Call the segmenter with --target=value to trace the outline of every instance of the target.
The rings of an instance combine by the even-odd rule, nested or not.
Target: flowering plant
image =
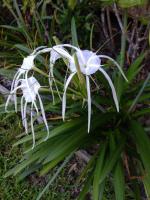
[[[114,62],[127,82],[127,79],[118,63],[108,56],[104,55],[97,55],[91,51],[87,50],[82,50],[74,46],[67,44],[62,45],[57,45],[51,48],[43,47],[39,47],[34,50],[31,54],[24,59],[22,64],[20,68],[15,75],[12,83],[10,95],[8,97],[5,108],[6,110],[12,94],[13,95],[15,104],[15,109],[17,112],[17,99],[16,93],[18,89],[22,89],[21,106],[21,112],[23,124],[25,128],[26,133],[28,133],[28,128],[26,115],[27,111],[27,104],[31,102],[31,127],[33,138],[33,144],[32,149],[35,145],[35,137],[33,125],[33,119],[32,112],[34,107],[38,115],[39,112],[36,101],[36,98],[38,98],[40,104],[40,108],[44,122],[45,123],[48,135],[47,134],[46,141],[49,136],[49,130],[46,119],[43,104],[41,98],[39,94],[39,90],[41,87],[37,80],[32,76],[28,79],[28,72],[33,69],[34,65],[34,59],[40,54],[46,53],[50,53],[50,60],[49,79],[50,91],[52,92],[53,102],[54,100],[54,96],[52,87],[53,79],[55,81],[53,70],[56,61],[60,58],[67,59],[67,66],[70,70],[70,74],[64,85],[64,91],[62,101],[62,116],[63,120],[65,119],[66,101],[66,94],[69,84],[75,75],[79,72],[79,81],[81,85],[82,83],[80,79],[80,75],[84,79],[83,75],[87,76],[86,77],[87,100],[88,104],[88,134],[90,130],[91,116],[91,101],[90,82],[89,80],[91,75],[92,75],[98,71],[102,73],[108,82],[112,91],[112,95],[116,106],[117,112],[119,112],[119,105],[115,88],[110,77],[109,76],[102,67],[101,62],[101,58],[106,58]],[[76,51],[71,56],[64,47],[68,47]],[[20,76],[23,76],[21,80]],[[57,84],[55,83],[56,87],[57,89]],[[25,99],[25,104],[23,103]],[[60,95],[58,91],[59,97]]]
[[[147,39],[146,35],[149,27],[146,28],[146,22],[130,19],[126,11],[122,12],[118,11],[116,4],[118,4],[123,7],[128,7],[128,4],[135,4],[134,1],[121,0],[116,3],[113,0],[109,1],[113,6],[114,12],[106,7],[101,10],[97,3],[86,1],[69,1],[68,5],[72,10],[66,9],[66,2],[62,3],[60,8],[60,1],[41,1],[33,6],[34,13],[22,13],[19,6],[27,3],[31,9],[31,2],[23,1],[18,5],[16,0],[4,2],[15,18],[9,26],[1,26],[1,44],[5,54],[1,55],[2,60],[1,65],[8,67],[10,63],[21,63],[19,59],[19,55],[30,54],[23,61],[12,82],[10,94],[5,105],[6,110],[9,111],[10,100],[13,100],[15,105],[15,111],[21,111],[22,121],[25,131],[17,137],[17,141],[14,146],[23,145],[24,154],[20,162],[4,176],[15,175],[21,180],[33,172],[43,175],[47,173],[57,165],[55,173],[37,199],[40,199],[42,195],[58,176],[60,172],[75,152],[84,149],[90,154],[86,159],[86,166],[74,182],[80,191],[79,200],[85,199],[86,193],[90,192],[94,200],[108,199],[105,189],[109,190],[111,187],[112,198],[117,200],[150,198],[150,151],[149,128],[147,123],[150,111],[150,86],[149,82],[150,78],[150,74],[145,74],[144,79],[137,80],[136,77],[143,66],[142,62],[146,54]],[[53,38],[56,44],[52,47],[52,36],[60,32],[64,41],[70,41],[70,15],[74,15],[78,23],[79,31],[77,34],[74,17],[71,19],[71,33],[73,46],[69,44],[61,44]],[[99,55],[92,50],[94,46],[102,44],[104,50],[115,57],[116,61],[107,55]],[[85,46],[90,46],[90,50],[81,50],[78,44]],[[33,47],[46,43],[48,46],[40,46],[32,52]],[[91,6],[97,5],[91,13]],[[7,70],[5,75],[12,75]],[[52,19],[52,23],[47,23],[49,19]],[[78,42],[77,35],[80,36],[80,42]],[[52,8],[49,15],[49,7]],[[119,23],[116,27],[116,19]],[[118,41],[121,41],[120,49]],[[92,41],[95,36],[96,40]],[[123,13],[122,17],[119,13]]]

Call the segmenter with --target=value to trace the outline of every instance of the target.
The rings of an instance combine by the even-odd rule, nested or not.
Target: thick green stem
[[[32,69],[42,75],[48,78],[49,76],[49,75],[38,68],[34,66]]]

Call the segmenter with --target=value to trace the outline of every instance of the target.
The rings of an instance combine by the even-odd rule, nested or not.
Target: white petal
[[[100,66],[99,71],[103,73],[103,74],[107,80],[111,88],[114,101],[116,106],[117,112],[119,112],[119,105],[116,92],[115,88],[110,78],[106,72],[105,72]]]
[[[24,111],[23,120],[23,124],[25,128],[25,132],[28,133],[28,129],[27,120],[26,114],[27,110],[27,102],[26,101],[24,105],[24,109],[23,113]]]
[[[32,150],[35,146],[35,135],[33,121],[33,113],[32,115],[33,109],[33,104],[32,102],[31,109],[31,124],[32,138],[33,139]]]
[[[48,46],[41,46],[39,47],[38,47],[35,49],[34,50],[30,55],[35,55],[33,54],[37,53],[37,51],[41,50],[39,49],[44,49]]]
[[[24,73],[26,71],[31,70],[34,65],[34,63],[35,55],[30,55],[26,57],[23,59],[23,62],[20,69],[18,70],[22,73]]]
[[[68,47],[77,51],[81,50],[77,47],[69,44],[60,44],[56,46],[59,47]]]
[[[65,120],[65,116],[66,104],[66,93],[68,86],[71,81],[73,77],[76,73],[76,72],[72,73],[71,73],[68,78],[64,87],[64,90],[62,102],[62,116],[63,120]]]
[[[18,70],[14,76],[11,86],[11,92],[13,90],[15,82],[19,79],[16,77],[20,76],[20,72]]]
[[[89,77],[87,75],[86,77],[86,82],[87,90],[88,104],[88,134],[90,130],[91,116],[91,98],[90,85]]]
[[[54,105],[55,103],[55,99],[53,90],[52,86],[53,82],[53,80],[51,72],[49,72],[49,79],[48,77],[49,82],[50,90],[52,94],[52,99]]]
[[[72,56],[64,49],[60,47],[56,46],[54,46],[52,52],[53,57],[55,58],[54,61],[54,62],[58,59],[62,57],[68,59],[68,60],[72,58]]]
[[[24,125],[24,119],[23,121],[24,117],[24,113],[23,106],[24,97],[22,95],[21,100],[21,112],[23,127]]]
[[[11,87],[11,93],[13,90],[14,89],[18,86],[19,81],[20,83],[19,79],[22,74],[22,72],[21,74],[19,70],[18,70],[14,77]],[[15,110],[17,113],[17,99],[16,94],[13,94],[13,97],[15,106]]]
[[[7,99],[6,103],[5,104],[5,112],[8,112],[7,108],[11,98],[11,94],[10,94]]]
[[[44,109],[42,101],[40,96],[39,93],[37,93],[40,104],[41,111],[44,122],[47,130],[47,138],[46,136],[45,141],[49,138],[49,128],[47,123],[47,119],[46,118]]]
[[[97,57],[101,58],[105,58],[111,60],[117,67],[126,81],[128,82],[128,81],[121,67],[120,66],[115,60],[108,56],[104,55],[100,55]]]
[[[39,51],[34,55],[36,56],[40,55],[38,54],[47,53],[49,52],[53,49],[51,48],[46,48],[44,49],[43,49]]]

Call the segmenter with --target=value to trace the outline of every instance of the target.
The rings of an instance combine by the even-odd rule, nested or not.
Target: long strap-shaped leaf
[[[103,73],[103,74],[107,80],[111,88],[114,101],[116,106],[117,112],[119,112],[119,105],[116,92],[115,88],[110,78],[106,72],[105,73],[105,69],[104,71],[100,66],[99,71]]]
[[[73,77],[76,73],[75,71],[74,73],[70,74],[68,78],[64,87],[64,90],[62,102],[62,116],[63,120],[65,120],[65,116],[66,104],[66,93],[68,86],[71,81]]]
[[[139,153],[141,158],[146,172],[145,175],[146,175],[144,179],[146,180],[146,182],[145,186],[148,194],[150,194],[149,185],[150,187],[150,140],[148,136],[145,132],[143,128],[140,124],[141,123],[139,123],[135,121],[131,121],[131,132],[133,139],[135,142],[137,146],[138,152]]]
[[[148,83],[150,79],[150,72],[147,77],[142,86],[142,87],[139,91],[139,92],[133,102],[128,111],[129,112],[131,112],[134,107],[138,101],[144,90]]]
[[[57,177],[61,171],[65,166],[68,162],[72,156],[72,154],[68,156],[58,169],[55,174],[51,177],[49,181],[42,191],[38,196],[36,199],[36,200],[40,200],[43,195],[49,187]]]
[[[33,141],[32,150],[35,146],[35,136],[34,127],[33,122],[34,124],[33,119],[33,112],[32,114],[33,110],[33,102],[31,105],[31,117],[30,115],[31,119],[31,125],[32,137]]]
[[[106,148],[106,143],[105,145],[101,145],[101,150],[99,155],[98,156],[98,157],[95,170],[94,173],[93,188],[93,199],[95,200],[99,200],[99,187],[100,189],[99,181],[100,173],[101,175],[104,163],[104,159]]]
[[[115,196],[116,200],[124,200],[125,198],[125,185],[124,174],[123,167],[121,161],[122,160],[119,160],[115,167],[114,172],[114,182]]]

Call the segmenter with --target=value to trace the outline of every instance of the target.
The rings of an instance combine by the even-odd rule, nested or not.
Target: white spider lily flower
[[[7,101],[5,106],[5,110],[7,111],[7,107],[9,102],[11,98],[11,96],[13,97],[15,105],[15,110],[17,113],[17,101],[16,94],[12,94],[12,91],[17,87],[18,83],[18,81],[22,75],[22,79],[23,78],[27,77],[28,71],[31,70],[34,65],[34,61],[35,55],[31,55],[27,56],[27,57],[23,59],[23,62],[21,66],[16,73],[13,79],[11,87],[11,94],[8,96]]]
[[[19,81],[18,81],[21,77],[23,78],[27,78],[27,75],[30,70],[34,67],[34,60],[37,55],[44,49],[47,47],[45,46],[41,46],[37,48],[30,54],[30,55],[24,58],[21,66],[17,71],[13,79],[11,86],[11,91],[13,91],[17,86]],[[11,94],[10,96],[9,94],[6,104],[5,109],[7,112],[7,106],[11,98],[12,95],[15,105],[15,110],[17,113],[17,99],[16,94]]]
[[[48,124],[46,118],[44,109],[43,104],[41,98],[39,94],[39,90],[41,87],[38,81],[32,76],[32,77],[26,79],[22,79],[18,80],[17,86],[20,82],[20,85],[15,88],[11,91],[11,94],[15,94],[18,89],[21,89],[23,94],[21,98],[21,111],[22,121],[23,125],[25,128],[26,133],[28,133],[27,115],[27,108],[28,104],[31,104],[31,119],[30,117],[31,128],[33,139],[33,144],[32,149],[34,148],[35,144],[35,137],[33,121],[33,109],[35,108],[38,116],[39,113],[37,105],[37,99],[39,102],[40,108],[42,117],[46,127],[47,131],[47,137],[44,139],[47,140],[49,136],[49,131]]]
[[[117,111],[118,113],[119,111],[119,105],[117,96],[115,88],[111,79],[109,76],[102,67],[101,62],[101,58],[106,58],[112,61],[118,68],[125,79],[127,82],[127,79],[118,63],[115,60],[108,56],[102,55],[95,55],[97,54],[93,52],[88,50],[83,50],[77,49],[76,54],[78,61],[81,73],[83,73],[86,77],[87,98],[88,104],[88,132],[90,131],[91,113],[91,100],[90,83],[89,76],[99,71],[104,75],[104,76],[108,82],[112,91],[112,94],[113,98]],[[66,100],[66,92],[67,88],[73,77],[76,73],[76,69],[75,71],[73,71],[75,68],[75,62],[72,58],[70,64],[70,68],[72,72],[68,78],[68,79],[64,88],[63,100],[62,105],[62,113],[63,121],[65,118]]]

